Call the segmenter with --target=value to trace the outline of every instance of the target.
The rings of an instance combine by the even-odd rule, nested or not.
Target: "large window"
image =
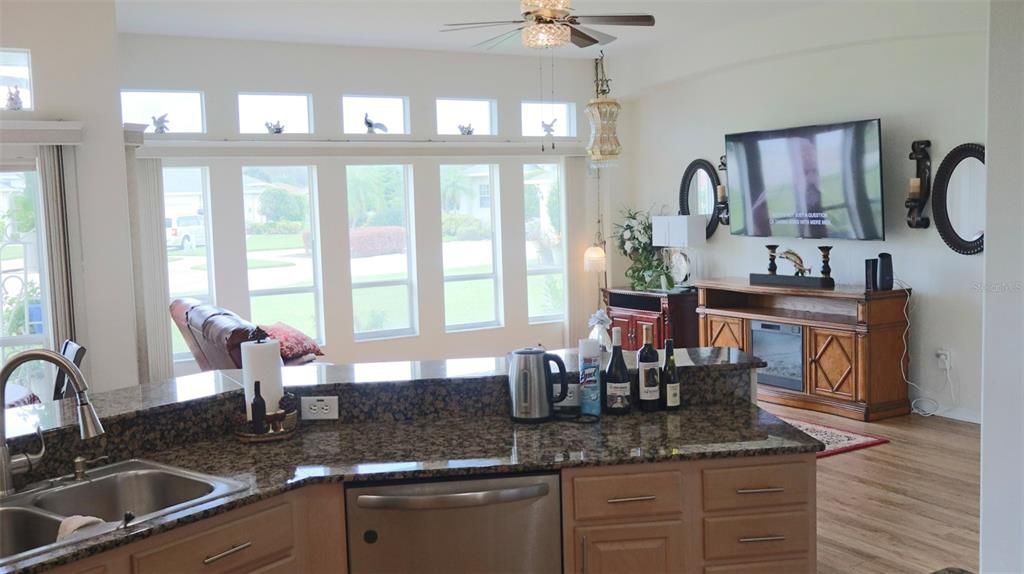
[[[442,165],[440,169],[445,307],[445,321],[447,330],[459,330],[495,326],[502,322],[499,311],[500,293],[498,275],[499,263],[497,234],[498,220],[495,214],[497,173],[498,166],[484,164],[480,165]]]
[[[497,135],[497,102],[493,100],[461,99],[436,99],[437,133],[441,135]]]
[[[414,270],[413,235],[410,184],[412,167],[404,165],[348,165],[347,170],[347,189],[353,308],[353,331],[357,340],[414,334],[417,328],[414,298]]]
[[[559,164],[525,164],[523,173],[525,192],[524,200],[528,290],[528,315],[531,323],[546,322],[562,320],[565,314],[565,252],[564,195]]]
[[[158,125],[162,126],[162,133],[205,133],[205,123],[203,97],[202,92],[178,91],[121,91],[122,121],[126,123],[147,124],[147,133],[153,133]]]
[[[242,134],[266,134],[272,132],[267,124],[280,125],[284,134],[308,134],[313,132],[313,125],[310,102],[311,96],[304,94],[238,94],[239,129]]]
[[[20,171],[0,171],[0,223],[2,230],[0,237],[0,352],[3,360],[17,352],[31,348],[52,346],[49,321],[46,268],[46,249],[42,232],[38,174],[33,170]],[[17,369],[13,380],[46,400],[53,395],[53,381],[43,363],[37,362]]]
[[[164,205],[169,291],[171,298],[194,298],[206,303],[213,303],[211,284],[213,275],[212,266],[208,202],[208,175],[206,167],[166,167],[163,171]],[[172,348],[176,358],[191,357],[190,352],[178,329],[172,326]]]
[[[522,136],[529,136],[576,137],[576,108],[573,102],[523,102],[521,106]]]
[[[408,134],[408,100],[404,97],[361,96],[347,95],[342,98],[343,131],[347,134]]]
[[[316,204],[315,169],[309,166],[249,166],[242,169],[248,277],[252,322],[263,325],[284,322],[302,331],[311,337],[322,340],[320,288],[318,257],[318,237],[313,209]]]
[[[0,49],[0,95],[6,104],[9,95],[20,97],[22,109],[27,110],[33,109],[34,103],[32,86],[30,52],[26,50],[14,49]]]

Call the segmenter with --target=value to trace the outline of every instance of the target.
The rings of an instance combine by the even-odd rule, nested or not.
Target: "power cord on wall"
[[[938,414],[942,409],[941,402],[927,395],[922,386],[911,381],[906,370],[906,361],[909,350],[909,344],[908,337],[911,325],[910,312],[911,298],[907,297],[903,311],[907,324],[902,336],[904,346],[904,350],[900,360],[901,373],[905,382],[910,386],[917,390],[920,396],[911,402],[912,413],[927,417]],[[954,405],[958,404],[955,389],[951,376],[951,365],[947,354],[944,361],[943,369],[945,373],[945,381]],[[895,281],[901,288],[911,289],[911,285],[896,277]]]

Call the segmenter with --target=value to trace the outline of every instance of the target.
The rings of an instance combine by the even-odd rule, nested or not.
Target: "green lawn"
[[[0,260],[5,260],[21,259],[24,254],[24,246],[19,244],[17,245],[11,245],[4,249],[0,255]]]
[[[304,244],[302,234],[268,235],[246,235],[246,248],[248,252],[293,249],[304,249]],[[205,256],[207,247],[204,246],[191,249],[187,251],[171,250],[175,255],[186,256]]]
[[[295,266],[295,263],[285,261],[277,260],[248,259],[247,264],[249,270],[258,269],[265,269],[289,267]],[[204,262],[196,265],[191,266],[190,269],[197,271],[207,271],[207,266]]]

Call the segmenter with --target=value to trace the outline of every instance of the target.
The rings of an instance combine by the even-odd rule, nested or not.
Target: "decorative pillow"
[[[324,354],[316,342],[298,329],[284,323],[279,322],[269,326],[260,326],[269,336],[280,343],[282,360],[286,361],[312,354],[318,356]]]

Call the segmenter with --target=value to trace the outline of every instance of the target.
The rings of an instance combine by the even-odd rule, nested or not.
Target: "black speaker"
[[[893,269],[892,256],[887,253],[880,253],[878,257],[878,277],[877,286],[879,290],[892,290],[894,285],[894,273]]]
[[[878,259],[865,259],[865,291],[873,291],[878,289],[877,281],[878,267]]]

